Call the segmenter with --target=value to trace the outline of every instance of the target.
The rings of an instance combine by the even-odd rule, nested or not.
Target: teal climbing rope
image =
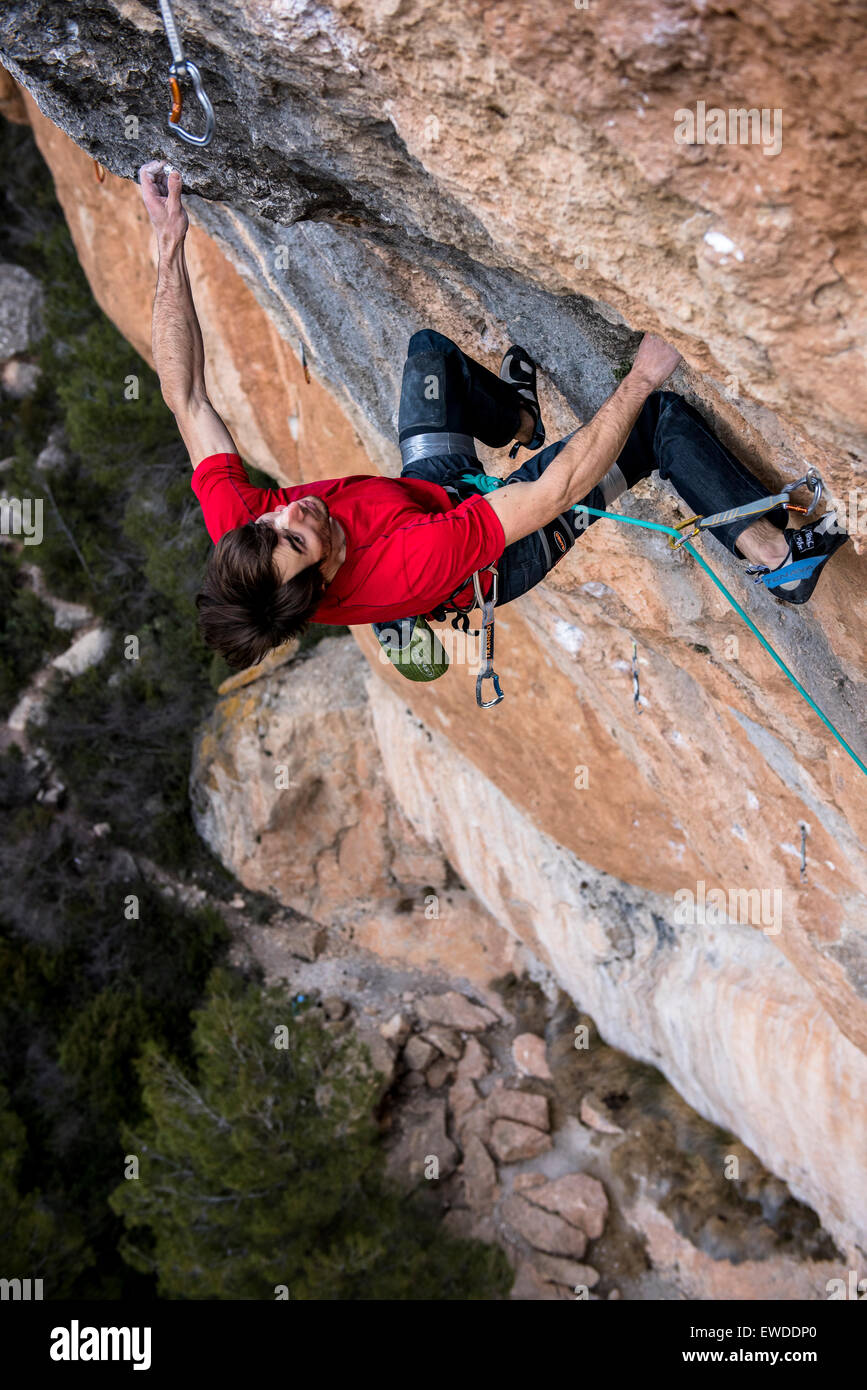
[[[798,692],[818,716],[862,772],[867,776],[867,766],[858,756],[823,712],[746,613],[742,607],[707,563],[689,542],[684,542],[682,548],[688,551],[709,576],[744,622],[758,639]],[[574,511],[618,521],[675,536],[680,534],[675,528],[617,513],[609,512],[578,503]]]

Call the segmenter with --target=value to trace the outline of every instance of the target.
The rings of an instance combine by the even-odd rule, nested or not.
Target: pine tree
[[[139,1177],[126,1180],[112,1195],[111,1204],[131,1232],[121,1250],[137,1269],[157,1272],[160,1295],[179,1299],[274,1299],[282,1286],[292,1299],[493,1298],[507,1290],[511,1279],[502,1251],[447,1236],[425,1204],[404,1196],[386,1181],[378,1129],[372,1117],[380,1086],[366,1052],[351,1035],[336,1038],[313,1011],[292,1012],[285,990],[244,987],[223,970],[214,972],[206,1005],[195,1016],[194,1049],[198,1066],[194,1080],[151,1043],[139,1063],[143,1097],[150,1119],[137,1134],[124,1130],[125,1152],[140,1159]]]

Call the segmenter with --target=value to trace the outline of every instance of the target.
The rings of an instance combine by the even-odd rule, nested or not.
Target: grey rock
[[[13,398],[21,400],[32,394],[38,384],[41,373],[40,367],[33,363],[13,359],[5,363],[0,374],[4,391]]]
[[[42,332],[43,291],[38,281],[24,267],[0,262],[0,362],[19,354],[24,353],[38,342]]]
[[[436,1048],[430,1043],[418,1036],[413,1036],[407,1042],[404,1049],[404,1060],[409,1068],[423,1072],[437,1054]]]
[[[463,1044],[457,1032],[452,1029],[434,1025],[426,1029],[421,1035],[423,1039],[433,1046],[440,1052],[456,1061],[461,1058],[463,1051]]]
[[[454,1172],[460,1153],[446,1132],[446,1105],[444,1099],[425,1096],[410,1100],[403,1108],[399,1117],[399,1133],[397,1139],[389,1149],[386,1167],[390,1175],[403,1186],[411,1188],[426,1180],[425,1171],[431,1158],[437,1158],[440,1180]]]

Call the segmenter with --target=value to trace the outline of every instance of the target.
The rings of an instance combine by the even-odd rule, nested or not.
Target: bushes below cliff
[[[446,1236],[422,1200],[405,1196],[385,1179],[377,1126],[371,1117],[379,1094],[375,1078],[353,1037],[335,1038],[315,1015],[294,1012],[283,989],[244,988],[226,971],[216,971],[204,1008],[196,1013],[194,1076],[150,1044],[139,1067],[148,1119],[137,1131],[123,1129],[128,1171],[110,1201],[130,1229],[122,1248],[137,1269],[156,1273],[161,1296],[178,1299],[409,1300],[490,1298],[507,1294],[513,1277],[501,1249]]]

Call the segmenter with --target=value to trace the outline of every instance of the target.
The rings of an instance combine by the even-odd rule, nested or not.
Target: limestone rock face
[[[385,896],[394,848],[387,822],[389,797],[372,731],[364,683],[364,670],[355,643],[349,637],[327,641],[314,659],[285,666],[266,679],[222,699],[200,737],[192,796],[197,828],[206,841],[245,885],[267,891],[298,911],[322,921],[336,921],[365,899],[373,901]]]
[[[2,110],[31,120],[99,303],[147,358],[155,264],[153,236],[132,178],[143,160],[164,153],[182,168],[190,197],[189,262],[207,350],[209,391],[247,458],[285,481],[399,469],[394,426],[407,336],[428,321],[494,366],[509,341],[523,341],[539,360],[550,439],[599,406],[643,328],[663,332],[686,357],[674,381],[769,487],[818,465],[853,537],[804,609],[789,609],[744,583],[740,566],[708,539],[704,554],[843,735],[864,757],[865,503],[863,156],[855,127],[867,74],[866,38],[856,5],[785,0],[711,8],[677,0],[543,4],[301,3],[196,0],[178,18],[217,111],[217,137],[206,151],[183,146],[165,130],[168,49],[156,9],[130,0],[14,0],[0,13],[0,58],[17,80],[0,86]],[[863,1240],[867,998],[867,782],[695,564],[660,536],[600,521],[541,586],[498,616],[496,657],[507,700],[494,711],[476,711],[466,661],[430,687],[402,682],[366,631],[344,640],[225,697],[201,737],[193,795],[201,833],[242,880],[319,919],[348,921],[379,902],[357,930],[374,949],[464,951],[472,919],[485,920],[486,942],[461,969],[506,973],[489,928],[530,954],[594,1017],[607,1040],[662,1069],[696,1110],[737,1132],[843,1240]],[[676,113],[699,103],[781,112],[783,144],[675,142]],[[640,516],[671,522],[685,513],[655,479],[623,504]],[[395,880],[410,878],[440,895],[438,918],[396,910]],[[632,707],[631,642],[637,643],[643,712]],[[467,887],[448,899],[445,862]],[[714,892],[729,910],[697,909]],[[110,172],[98,183],[92,156]]]
[[[857,7],[782,0],[760,9],[738,0],[720,12],[679,0],[645,0],[627,7],[605,0],[584,9],[551,1],[529,7],[520,0],[430,6],[420,0],[274,6],[270,0],[201,0],[178,17],[186,50],[201,68],[216,114],[216,138],[206,150],[184,146],[166,132],[168,44],[156,10],[138,3],[13,0],[0,17],[0,57],[53,121],[114,174],[131,177],[143,151],[176,155],[208,219],[260,287],[286,329],[308,328],[325,374],[381,428],[394,410],[394,354],[372,350],[372,313],[396,347],[411,305],[441,319],[448,307],[469,325],[517,317],[559,387],[588,399],[608,383],[604,370],[578,388],[573,381],[585,296],[603,304],[606,319],[661,329],[736,399],[783,412],[800,446],[805,432],[816,448],[862,448],[866,414],[860,381],[864,263],[857,137],[867,42]],[[711,144],[696,127],[692,143],[677,143],[678,112],[706,105],[766,111],[765,125],[738,143]],[[322,292],[363,296],[368,308],[334,320]],[[278,241],[289,249],[277,268],[270,253]],[[127,138],[129,114],[138,118],[138,139]],[[387,295],[372,309],[375,284]]]

